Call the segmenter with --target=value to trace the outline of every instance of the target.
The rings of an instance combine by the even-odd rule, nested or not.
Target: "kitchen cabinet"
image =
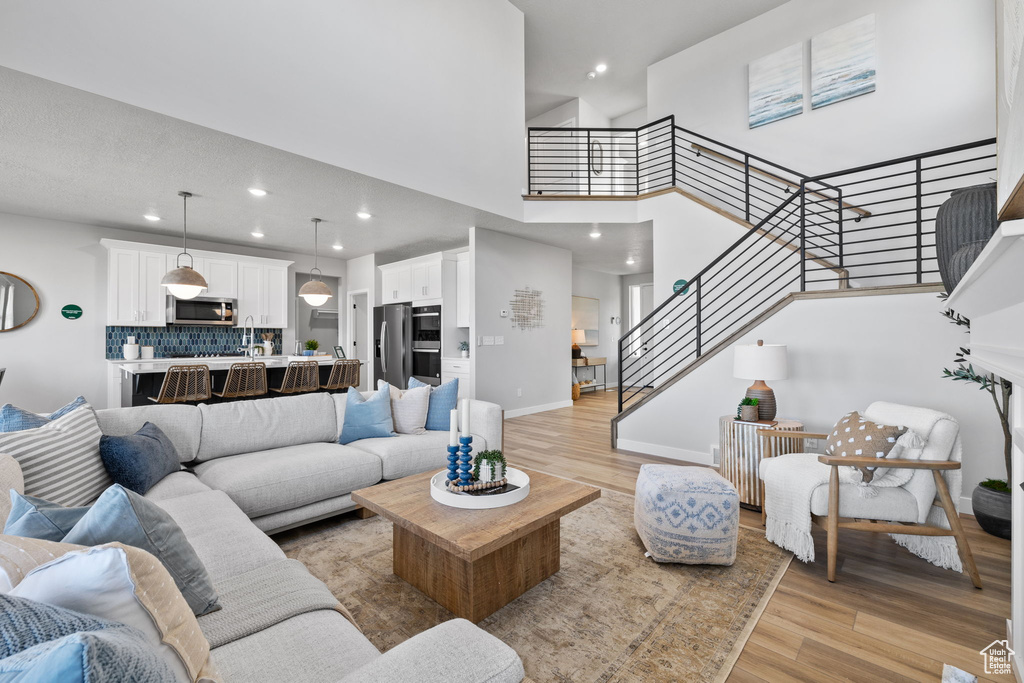
[[[473,398],[473,394],[471,384],[471,367],[469,358],[442,358],[441,365],[442,376],[440,380],[444,383],[456,378],[459,380],[458,399],[469,398]]]
[[[381,266],[381,302],[385,304],[401,302],[410,302],[415,303],[440,300],[443,296],[443,255],[439,253]]]
[[[470,273],[470,263],[468,251],[458,254],[456,266],[456,327],[465,328],[470,327],[470,318],[472,285]]]
[[[382,303],[391,303],[411,301],[413,297],[413,288],[411,267],[404,264],[394,264],[390,267],[381,267],[382,281]]]
[[[251,315],[253,324],[257,327],[272,328],[284,328],[288,326],[288,306],[287,267],[268,265],[256,262],[240,262],[238,266],[237,289],[238,312],[236,326],[240,327],[246,325],[246,318]]]
[[[414,264],[411,269],[412,283],[412,300],[440,299],[442,295],[441,291],[442,279],[442,262],[440,257],[434,260]]]
[[[160,286],[160,281],[173,264],[166,253],[124,248],[111,248],[108,255],[108,291],[107,324],[114,326],[153,327],[166,325],[166,289]]]
[[[238,270],[239,264],[237,260],[200,257],[196,257],[193,268],[198,272],[203,275],[209,287],[200,296],[207,297],[236,299],[238,295]]]

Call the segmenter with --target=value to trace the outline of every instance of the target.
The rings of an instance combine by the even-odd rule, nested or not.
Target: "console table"
[[[607,389],[606,365],[607,357],[602,357],[586,358],[574,358],[570,360],[573,368],[586,367],[591,367],[595,368],[593,375],[593,382],[589,384],[580,386],[580,390],[588,388],[595,390],[599,387],[603,389]],[[597,382],[597,367],[602,368],[602,378],[601,382]]]
[[[803,423],[789,419],[751,422],[739,421],[732,415],[720,417],[720,466],[719,473],[735,485],[738,491],[741,505],[758,509],[762,507],[762,490],[758,474],[758,466],[768,447],[772,456],[802,451],[804,445],[800,438],[768,437],[758,437],[757,430],[769,428],[786,431],[803,431]],[[765,440],[773,443],[764,444]]]

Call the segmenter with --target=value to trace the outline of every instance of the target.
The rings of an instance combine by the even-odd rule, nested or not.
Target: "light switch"
[[[504,343],[504,337],[502,336],[495,336],[494,340],[494,344],[497,345],[503,345]]]
[[[483,339],[483,345],[486,346],[493,346],[495,342],[495,340],[493,336],[484,336]]]
[[[508,310],[504,309],[501,309],[499,314],[501,318],[507,318],[508,316]]]

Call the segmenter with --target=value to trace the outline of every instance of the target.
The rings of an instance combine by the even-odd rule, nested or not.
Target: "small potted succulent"
[[[475,458],[472,476],[474,480],[483,483],[499,482],[506,477],[507,469],[507,462],[503,454],[500,450],[487,450],[479,453]]]
[[[319,348],[319,342],[315,339],[310,339],[305,342],[305,350],[303,355],[308,356],[313,356]]]
[[[758,406],[759,400],[756,398],[744,397],[738,405],[737,414],[735,420],[749,422],[758,422]]]
[[[468,341],[461,341],[459,344],[459,349],[461,353],[462,358],[469,358],[469,345]]]

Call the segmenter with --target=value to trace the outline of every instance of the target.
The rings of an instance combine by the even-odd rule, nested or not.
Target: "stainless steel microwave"
[[[236,321],[237,305],[238,300],[212,297],[198,297],[191,299],[179,299],[171,295],[167,295],[167,320],[168,324],[189,325],[234,326]]]

